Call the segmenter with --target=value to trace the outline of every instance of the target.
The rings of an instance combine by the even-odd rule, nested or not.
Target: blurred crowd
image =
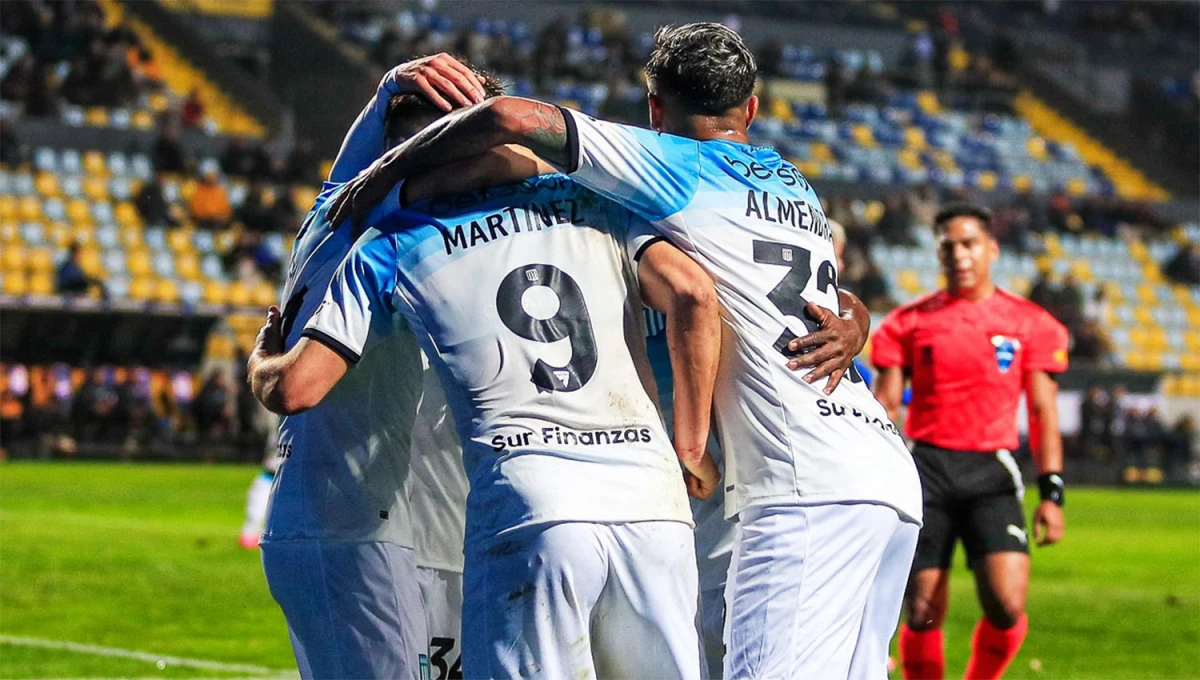
[[[0,441],[5,449],[24,448],[42,456],[71,456],[91,450],[133,458],[146,451],[186,453],[188,445],[203,444],[206,452],[230,443],[232,457],[254,460],[261,456],[269,425],[242,376],[232,376],[221,368],[203,374],[180,368],[126,366],[73,367],[62,363],[49,365],[0,364]]]
[[[17,48],[15,57],[0,82],[0,98],[20,104],[25,115],[33,117],[57,116],[63,103],[86,107],[97,106],[112,108],[134,106],[146,95],[160,91],[163,87],[160,68],[153,54],[133,32],[122,26],[106,28],[102,8],[93,0],[58,0],[51,2],[28,0],[7,0],[0,16],[0,28],[6,36],[21,40],[24,48]],[[193,91],[180,108],[181,122],[194,128],[203,121],[204,107]]]
[[[1080,408],[1080,431],[1067,451],[1076,457],[1121,463],[1125,483],[1161,483],[1165,481],[1182,481],[1190,478],[1196,442],[1196,423],[1192,415],[1182,415],[1173,422],[1166,422],[1156,406],[1131,398],[1124,385],[1111,387],[1093,386],[1087,390]]]

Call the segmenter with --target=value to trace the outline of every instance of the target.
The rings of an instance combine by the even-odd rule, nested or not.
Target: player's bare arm
[[[878,401],[887,411],[889,419],[896,423],[900,420],[905,382],[905,377],[903,368],[899,366],[878,367],[878,372],[874,385],[874,393]]]
[[[316,406],[328,393],[347,371],[349,365],[343,357],[319,342],[304,337],[288,352],[284,354],[280,310],[273,305],[268,311],[266,324],[260,329],[253,351],[248,359],[247,371],[253,394],[268,410],[281,415],[295,415]]]
[[[348,217],[358,221],[383,199],[397,182],[418,172],[478,155],[494,147],[509,144],[523,145],[550,163],[565,166],[568,161],[568,139],[566,122],[560,109],[553,105],[517,97],[496,97],[465,110],[441,118],[401,145],[391,150],[348,183],[348,188],[332,200],[330,211],[331,223],[337,225]]]
[[[1057,410],[1057,384],[1049,374],[1043,371],[1031,371],[1025,378],[1025,389],[1030,428],[1030,447],[1039,471],[1039,488],[1042,498],[1033,516],[1033,537],[1039,546],[1051,545],[1062,539],[1065,529],[1065,517],[1061,506],[1063,489],[1061,476],[1063,460],[1063,450]]]
[[[791,341],[788,350],[795,353],[805,352],[789,361],[788,365],[791,370],[812,369],[803,379],[810,384],[829,376],[829,381],[823,392],[828,395],[832,393],[865,345],[870,329],[870,313],[855,294],[839,289],[840,315],[814,303],[808,303],[807,312],[820,323],[819,330]]]
[[[555,168],[539,158],[526,148],[513,144],[494,148],[476,157],[442,166],[410,177],[403,187],[403,200],[408,204],[451,193],[473,190],[515,182],[534,176],[555,172]]]
[[[387,72],[380,81],[375,96],[366,104],[348,132],[330,171],[329,180],[335,182],[348,181],[361,171],[385,149],[385,118],[389,99],[395,95],[409,93],[422,95],[434,105],[445,112],[467,107],[486,99],[486,91],[479,77],[467,67],[445,52],[404,62]]]
[[[674,421],[674,445],[678,457],[688,473],[686,481],[689,494],[700,499],[707,499],[720,483],[720,472],[707,450],[713,394],[721,345],[721,322],[715,288],[709,275],[686,255],[666,241],[658,241],[647,247],[639,259],[638,274],[642,296],[648,305],[666,314],[666,336],[675,384]]]

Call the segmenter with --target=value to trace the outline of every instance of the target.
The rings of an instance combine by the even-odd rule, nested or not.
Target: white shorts
[[[769,506],[748,508],[740,515],[726,598],[727,604],[725,678],[885,678],[889,642],[897,626],[903,597],[920,527],[902,521],[896,511],[887,506],[872,504],[828,504],[808,506]]]
[[[269,542],[262,545],[263,566],[271,593],[285,614],[301,678],[390,678],[418,680],[427,649],[428,634],[417,578],[414,550],[389,543],[349,543],[300,541],[296,542]]]
[[[461,634],[463,591],[463,575],[459,572],[434,568],[418,567],[418,577],[421,595],[425,610],[429,639],[430,680],[450,680],[462,678],[461,657]]]
[[[464,576],[463,665],[466,678],[575,678],[700,678],[701,654],[696,627],[698,589],[693,534],[688,525],[667,520],[616,524],[571,522],[533,527],[499,539],[487,548],[468,549]]]

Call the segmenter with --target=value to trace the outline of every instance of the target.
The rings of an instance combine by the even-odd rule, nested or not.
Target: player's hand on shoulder
[[[721,482],[721,474],[712,457],[709,453],[705,454],[696,465],[687,467],[684,471],[685,483],[689,496],[701,500],[706,500],[717,490]]]
[[[1062,508],[1058,505],[1051,501],[1041,501],[1035,511],[1033,518],[1033,534],[1036,544],[1040,547],[1052,545],[1060,541],[1065,533],[1065,516]]]
[[[281,312],[277,306],[272,305],[267,312],[266,323],[260,328],[255,341],[254,353],[266,356],[273,356],[283,353],[283,341],[281,325]]]
[[[788,351],[799,355],[789,360],[788,365],[791,370],[813,369],[802,378],[810,384],[827,377],[829,381],[824,390],[824,394],[832,394],[852,364],[854,358],[862,348],[866,339],[861,327],[855,320],[842,317],[829,309],[810,302],[806,308],[806,313],[819,324],[817,330],[794,340],[788,346]]]
[[[380,83],[380,89],[390,94],[415,93],[422,94],[436,106],[447,112],[459,107],[468,107],[485,99],[486,94],[482,80],[467,67],[445,52],[413,60],[396,66],[385,75]]]

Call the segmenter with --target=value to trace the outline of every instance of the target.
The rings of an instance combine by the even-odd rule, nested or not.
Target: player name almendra
[[[446,254],[450,255],[457,249],[465,249],[503,237],[524,232],[540,231],[558,225],[572,224],[576,225],[585,223],[584,209],[594,202],[576,198],[562,198],[556,200],[502,208],[479,219],[449,227],[439,227],[444,240]]]
[[[651,430],[647,427],[631,427],[591,430],[576,430],[555,426],[541,428],[540,442],[535,441],[537,436],[534,432],[527,431],[509,435],[496,435],[492,437],[491,444],[494,452],[501,452],[513,448],[542,445],[577,446],[597,446],[617,444],[651,443],[653,439]]]
[[[786,198],[771,194],[767,191],[750,189],[747,193],[745,216],[760,219],[768,222],[786,225],[812,233],[827,241],[832,242],[832,231],[826,218],[821,211],[813,209],[807,201],[795,198]]]

